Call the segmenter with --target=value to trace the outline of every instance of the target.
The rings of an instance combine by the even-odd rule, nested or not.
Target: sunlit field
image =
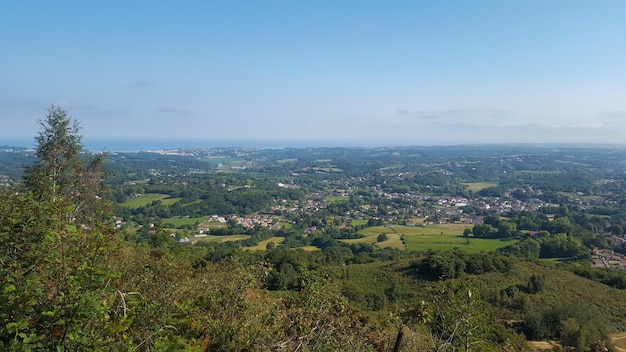
[[[139,197],[130,198],[125,201],[121,206],[131,208],[138,208],[150,204],[154,201],[159,200],[161,201],[163,205],[171,205],[179,201],[182,198],[169,198],[169,195],[165,194],[153,193],[145,194]]]
[[[381,226],[375,226],[364,229],[358,232],[365,236],[362,238],[341,240],[345,243],[359,243],[374,244],[382,248],[388,247],[413,251],[444,250],[451,250],[456,249],[473,252],[480,251],[493,251],[499,248],[507,246],[516,242],[518,240],[508,239],[504,240],[496,239],[485,239],[469,237],[469,245],[468,239],[461,235],[464,229],[471,226],[459,224],[443,224],[439,225],[413,226],[395,226],[391,227]],[[381,242],[377,242],[379,234],[387,234],[387,240]],[[405,244],[400,240],[403,235]]]

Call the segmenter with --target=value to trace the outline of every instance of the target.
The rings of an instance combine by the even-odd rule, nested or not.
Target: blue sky
[[[525,0],[521,1],[192,1],[0,1],[0,138],[34,136],[49,104],[61,105],[80,122],[85,137],[186,138],[253,140],[323,140],[352,145],[428,145],[507,142],[626,143],[626,1]]]

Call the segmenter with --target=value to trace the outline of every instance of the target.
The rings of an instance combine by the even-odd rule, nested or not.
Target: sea
[[[183,138],[128,138],[106,137],[91,137],[85,136],[81,139],[85,150],[96,152],[131,152],[193,148],[199,149],[206,148],[246,148],[269,149],[298,148],[323,147],[373,147],[389,145],[390,144],[382,142],[346,139],[342,140],[284,139],[272,140],[266,139],[262,140],[240,139],[205,139]],[[12,147],[33,148],[37,145],[34,137],[0,137],[0,147]]]

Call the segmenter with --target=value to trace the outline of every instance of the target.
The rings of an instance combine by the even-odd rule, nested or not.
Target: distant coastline
[[[376,141],[365,142],[361,140],[286,140],[260,140],[242,139],[214,139],[180,138],[171,139],[159,138],[132,138],[90,137],[84,136],[82,142],[86,150],[91,151],[132,152],[158,150],[193,148],[231,148],[235,147],[269,149],[296,148],[321,147],[375,147],[388,145],[390,143],[376,143]],[[34,148],[36,144],[34,137],[0,137],[0,146],[5,146],[29,148]]]
[[[188,138],[129,138],[107,137],[88,137],[84,136],[82,141],[86,150],[94,152],[134,152],[179,149],[228,148],[251,148],[266,149],[348,147],[349,148],[408,147],[504,147],[565,148],[587,148],[626,149],[626,144],[578,143],[487,143],[425,144],[418,141],[403,141],[348,139],[341,140],[287,139],[270,140],[266,139],[210,139]],[[27,148],[35,148],[36,144],[34,137],[0,137],[0,146]]]

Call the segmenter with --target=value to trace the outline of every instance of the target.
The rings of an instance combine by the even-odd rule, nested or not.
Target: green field
[[[441,225],[415,226],[395,226],[391,227],[377,226],[369,227],[358,232],[366,237],[362,237],[364,238],[340,240],[345,243],[359,243],[374,244],[382,248],[390,247],[400,249],[406,249],[399,238],[404,234],[407,250],[416,251],[439,250],[451,250],[456,248],[467,251],[491,251],[514,243],[518,240],[479,239],[470,237],[470,243],[468,246],[466,238],[462,236],[463,230],[469,226],[458,224],[445,224]],[[387,234],[388,240],[381,242],[377,242],[377,237],[381,234]]]
[[[382,248],[394,248],[404,250],[405,247],[401,240],[399,235],[392,233],[388,234],[387,233],[388,239],[382,242],[377,242],[378,234],[374,235],[370,235],[362,238],[354,239],[345,239],[339,241],[346,243],[359,243],[370,244],[378,246]]]
[[[354,219],[356,220],[351,220],[351,226],[357,226],[364,225],[368,223],[368,220],[364,220]]]
[[[168,194],[151,193],[149,194],[145,194],[139,197],[130,198],[125,201],[121,206],[131,208],[138,208],[150,204],[154,201],[158,200],[162,201],[162,204],[166,206],[171,205],[179,201],[182,198],[169,198]]]
[[[313,246],[303,246],[305,247],[292,248],[295,250],[303,250],[307,252],[319,251],[320,249],[320,248]]]
[[[483,189],[498,186],[498,182],[474,182],[470,183],[461,183],[466,186],[472,191],[479,191]]]
[[[177,217],[174,217],[170,218],[161,219],[164,224],[171,224],[175,226],[176,227],[180,227],[184,225],[193,225],[196,223],[201,223],[207,220],[207,218],[206,217],[184,218]]]
[[[406,245],[408,250],[415,251],[442,250],[447,250],[458,249],[471,252],[486,251],[493,251],[499,248],[514,244],[517,240],[482,239],[470,237],[470,242],[468,246],[465,237],[458,235],[454,236],[444,235],[425,235],[423,236],[420,235],[416,236],[405,236]]]
[[[393,248],[403,250],[405,249],[405,244],[401,241],[401,237],[397,234],[388,234],[388,239],[384,241],[380,242],[376,242],[378,243],[374,244],[382,248]]]
[[[395,229],[391,227],[379,226],[372,226],[361,230],[357,233],[367,236],[372,235],[387,234],[396,233]],[[401,227],[399,226],[393,226],[396,227]]]
[[[329,203],[335,203],[347,201],[349,200],[349,197],[345,196],[329,196],[325,198],[325,201]]]
[[[214,242],[222,242],[220,243],[227,242],[238,241],[247,239],[251,237],[250,235],[237,235],[221,236],[217,236],[209,235],[205,237],[196,238],[192,241],[195,242],[201,241]]]
[[[443,224],[439,225],[413,226],[394,225],[393,227],[377,226],[369,227],[359,231],[360,234],[367,235],[386,233],[388,234],[393,233],[400,235],[447,235],[456,236],[461,235],[466,227],[472,227],[471,225],[455,224]]]
[[[329,172],[342,172],[343,170],[339,168],[333,167],[312,167],[310,168],[305,168],[305,170],[308,169],[315,171],[319,171],[331,173]]]
[[[282,228],[287,229],[289,229],[293,227],[293,224],[286,222],[279,222],[276,224]]]
[[[255,246],[250,247],[246,247],[245,249],[250,250],[266,250],[267,246],[268,243],[272,242],[276,244],[277,246],[285,240],[285,238],[283,237],[273,237],[266,240],[260,242]]]
[[[351,243],[360,243],[371,244],[376,243],[377,235],[372,235],[364,237],[353,239],[341,239],[338,241],[350,244]]]
[[[351,239],[344,239],[339,241],[346,243],[358,243],[373,244],[377,242],[377,236],[381,234],[394,234],[395,232],[390,228],[382,226],[371,226],[373,227],[368,227],[358,232],[360,234],[365,236],[361,238]],[[355,221],[364,221],[364,223],[367,223],[367,220],[352,220]]]

